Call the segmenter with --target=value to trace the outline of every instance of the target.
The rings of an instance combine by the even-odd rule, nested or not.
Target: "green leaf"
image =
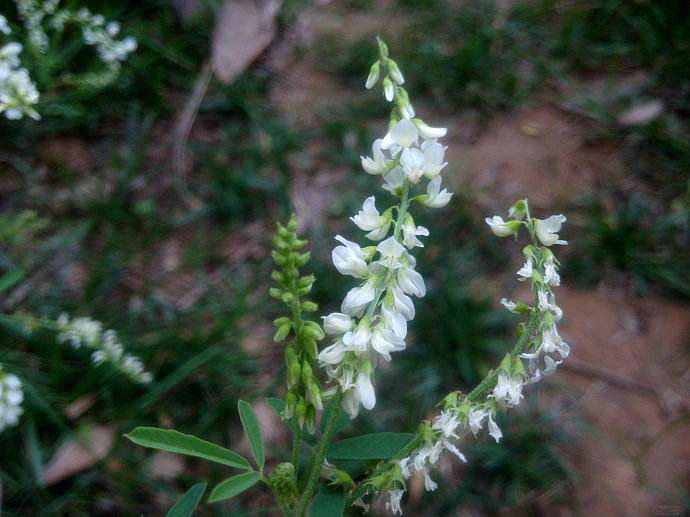
[[[344,514],[345,504],[345,497],[344,493],[326,485],[322,485],[319,491],[313,501],[310,508],[309,517],[340,517]]]
[[[202,482],[194,485],[183,495],[167,513],[165,517],[191,517],[198,505],[208,484]]]
[[[197,457],[236,468],[251,470],[251,466],[247,460],[233,451],[191,435],[181,433],[177,431],[152,427],[138,427],[128,434],[124,436],[136,444],[147,447]]]
[[[24,271],[20,269],[14,269],[0,276],[0,292],[3,292],[11,288],[23,279],[25,275]]]
[[[259,423],[250,404],[241,400],[238,403],[238,410],[244,430],[249,440],[254,458],[260,469],[263,469],[265,461],[264,446]]]
[[[286,405],[282,399],[270,397],[272,398],[266,398],[267,402],[282,419],[284,410]],[[315,446],[317,442],[316,438],[313,434],[309,433],[305,429],[302,434],[302,440],[310,446]],[[297,424],[294,418],[283,420],[293,434],[293,435],[299,431]]]
[[[260,473],[253,471],[234,476],[225,480],[216,486],[212,491],[209,497],[209,502],[214,503],[231,498],[243,492],[255,484],[261,477]]]
[[[364,435],[346,439],[333,443],[330,447],[327,455],[328,459],[339,460],[368,460],[387,459],[392,457],[412,440],[414,435],[410,433],[400,433],[384,432]]]

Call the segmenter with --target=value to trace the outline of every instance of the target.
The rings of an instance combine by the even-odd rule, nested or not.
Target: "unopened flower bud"
[[[365,85],[366,89],[371,89],[378,82],[380,75],[380,62],[376,61],[371,67]]]

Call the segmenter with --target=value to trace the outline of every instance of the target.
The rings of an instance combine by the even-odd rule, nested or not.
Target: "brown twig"
[[[177,120],[174,131],[172,144],[174,183],[176,189],[184,201],[193,207],[199,207],[201,202],[191,194],[187,188],[186,175],[186,166],[185,153],[188,140],[200,107],[209,85],[213,72],[210,60],[206,60],[203,65],[194,87]]]

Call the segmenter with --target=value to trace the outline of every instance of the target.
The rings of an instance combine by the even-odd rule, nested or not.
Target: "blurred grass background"
[[[192,15],[182,19],[179,6],[195,2],[89,1],[90,9],[118,20],[140,43],[115,84],[98,91],[51,88],[50,69],[43,72],[42,122],[0,120],[0,304],[4,313],[88,315],[113,328],[156,376],[147,388],[134,387],[106,368],[86,367],[88,358],[42,334],[28,339],[7,326],[0,329],[1,362],[26,381],[26,413],[19,427],[0,433],[1,508],[5,515],[160,515],[195,479],[221,480],[225,472],[216,466],[149,453],[122,440],[120,435],[138,425],[164,425],[240,449],[236,399],[258,400],[282,392],[282,351],[270,340],[277,307],[267,297],[270,239],[275,223],[295,210],[312,247],[316,298],[324,311],[334,308],[349,284],[329,264],[333,234],[355,235],[347,222],[365,196],[378,189],[377,180],[359,172],[359,157],[385,128],[386,104],[362,86],[381,33],[407,77],[413,102],[428,122],[449,127],[449,182],[457,197],[444,211],[419,218],[433,232],[419,262],[430,292],[419,305],[410,346],[378,378],[379,406],[357,424],[358,431],[410,430],[445,392],[472,387],[510,345],[515,318],[500,309],[496,301],[514,291],[519,249],[491,237],[482,220],[527,195],[539,213],[567,213],[569,247],[564,258],[566,337],[574,346],[573,366],[530,393],[524,408],[503,418],[505,440],[500,446],[483,439],[466,444],[467,467],[445,463],[439,492],[424,495],[420,486],[411,486],[408,515],[618,515],[682,514],[690,510],[687,434],[688,344],[690,340],[690,7],[684,1],[474,1],[426,0],[311,2],[288,0],[280,5],[274,39],[257,60],[229,85],[212,78],[186,145],[183,189],[178,180],[171,142],[176,121],[210,55],[220,2],[199,2]],[[104,427],[112,440],[99,462],[47,485],[44,470],[75,438],[85,440]],[[275,515],[270,499],[251,497],[201,510],[207,515]],[[268,411],[274,459],[286,456],[286,437]],[[511,158],[509,151],[525,140],[535,154]],[[2,13],[15,18],[11,2],[2,2]],[[599,304],[612,313],[591,312]],[[63,55],[48,58],[58,67]]]

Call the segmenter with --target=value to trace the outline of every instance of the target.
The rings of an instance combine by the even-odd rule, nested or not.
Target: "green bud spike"
[[[318,310],[318,305],[315,303],[311,301],[304,301],[301,306],[302,310],[306,312],[314,312]]]

